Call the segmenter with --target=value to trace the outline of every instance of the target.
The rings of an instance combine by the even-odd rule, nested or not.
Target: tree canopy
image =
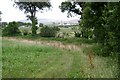
[[[68,16],[72,16],[71,12],[77,14],[77,15],[81,15],[82,13],[80,8],[82,5],[81,6],[82,2],[71,2],[65,1],[64,3],[63,1],[59,7],[63,13],[64,12],[67,11],[68,12]]]

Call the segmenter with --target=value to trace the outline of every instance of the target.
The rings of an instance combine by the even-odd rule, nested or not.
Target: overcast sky
[[[24,14],[24,12],[19,10],[18,8],[13,7],[13,3],[15,3],[10,0],[2,0],[0,3],[0,12],[1,10],[3,14],[1,15],[2,19],[2,22],[6,22],[17,21],[28,19],[26,17],[26,14]],[[67,12],[63,13],[61,12],[58,6],[60,5],[62,1],[65,1],[63,0],[51,0],[51,3],[53,7],[52,10],[50,10],[46,12],[45,10],[44,13],[42,13],[38,12],[36,15],[39,20],[41,18],[44,19],[42,18],[49,19],[64,20],[79,19],[79,16],[74,17],[70,18],[67,18]]]

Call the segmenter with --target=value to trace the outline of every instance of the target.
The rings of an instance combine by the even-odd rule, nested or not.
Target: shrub
[[[75,33],[75,37],[80,37],[81,35],[81,33],[79,32],[73,32]]]
[[[53,27],[52,26],[53,30],[58,31],[60,31],[60,28],[58,27]]]
[[[4,28],[2,32],[2,35],[5,36],[14,36],[20,34],[20,32],[18,28],[18,24],[15,22],[10,22],[7,27]]]
[[[39,30],[41,30],[40,35],[43,37],[55,37],[57,32],[57,31],[61,30],[57,27],[52,27],[44,26],[46,27],[43,27]]]

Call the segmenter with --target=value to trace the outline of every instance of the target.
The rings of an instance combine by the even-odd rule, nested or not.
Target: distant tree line
[[[2,30],[2,36],[17,36],[26,35],[24,36],[28,35],[31,35],[31,32],[30,34],[28,29],[26,29],[24,28],[28,26],[25,25],[31,25],[31,23],[27,23],[19,22],[12,21],[14,22],[10,22],[8,23],[4,22],[3,21],[2,26],[4,26]],[[42,24],[38,25],[42,27],[39,31],[40,33],[36,35],[38,35],[44,37],[55,37],[57,33],[60,29],[60,28],[53,26],[55,27],[50,27]],[[19,28],[22,26],[23,26],[25,27],[22,27],[22,31],[21,32]],[[28,28],[30,28],[29,26]]]

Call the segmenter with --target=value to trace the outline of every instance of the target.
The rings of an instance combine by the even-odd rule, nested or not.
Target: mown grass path
[[[44,61],[49,61],[48,59],[52,60],[50,61],[52,62],[45,62],[47,65],[41,68],[39,69],[41,69],[39,73],[41,72],[41,74],[37,74],[33,76],[36,77],[74,77],[91,78],[89,77],[96,78],[114,78],[116,73],[116,71],[114,70],[116,70],[115,66],[117,65],[114,65],[116,64],[112,65],[108,63],[111,62],[109,58],[102,57],[96,56],[95,55],[92,61],[94,66],[94,68],[91,68],[91,64],[89,62],[88,55],[85,53],[84,53],[83,49],[88,49],[88,48],[90,45],[83,44],[80,46],[75,45],[71,44],[63,44],[62,42],[52,41],[47,41],[29,40],[20,38],[4,37],[3,40],[13,41],[14,43],[14,41],[18,43],[20,43],[20,42],[24,44],[34,44],[34,46],[37,45],[45,45],[50,47],[54,47],[56,49],[58,48],[63,50],[64,51],[68,51],[66,52],[62,52],[65,54],[61,56],[63,57],[54,57],[53,59],[53,55],[52,55],[51,59],[49,54],[49,58],[41,58],[43,59],[42,61],[40,60],[43,65]],[[53,52],[51,54],[55,51],[53,49]],[[27,76],[30,74],[26,75]],[[42,62],[43,60],[43,64]],[[58,52],[59,54],[59,51]],[[63,71],[65,72],[62,72]],[[62,74],[63,73],[65,74]]]

